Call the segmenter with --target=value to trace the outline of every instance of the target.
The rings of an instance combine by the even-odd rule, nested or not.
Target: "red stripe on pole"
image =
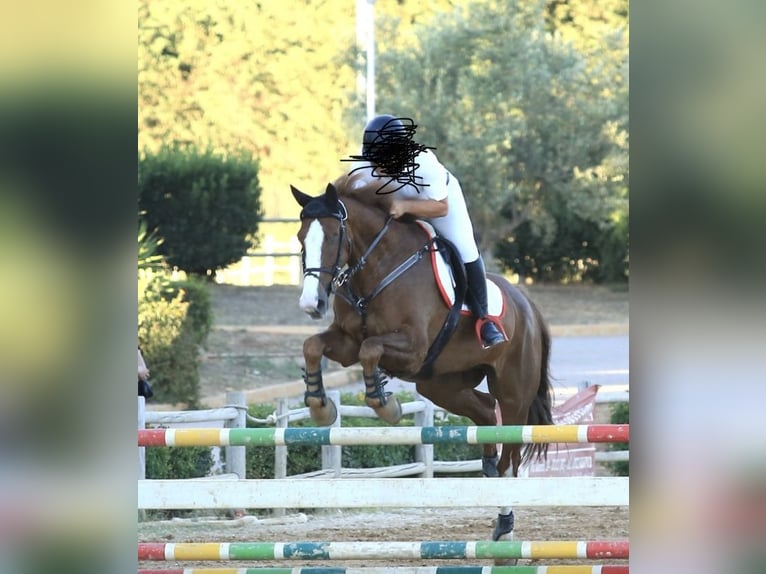
[[[152,447],[161,446],[167,446],[165,439],[167,429],[138,429],[138,446]]]
[[[138,570],[138,574],[184,574],[184,569],[162,569],[158,570],[154,569],[150,569],[148,570],[144,569],[142,570]]]
[[[138,543],[138,560],[165,560],[165,543]]]
[[[629,541],[588,541],[586,548],[586,557],[590,559],[625,559],[629,558]]]
[[[605,565],[601,567],[601,574],[629,574],[629,567],[620,565],[621,566],[613,565]]]
[[[603,424],[595,424],[593,425],[588,425],[587,436],[588,442],[629,442],[629,425]]]

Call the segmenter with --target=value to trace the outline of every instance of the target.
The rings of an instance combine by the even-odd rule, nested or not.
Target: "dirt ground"
[[[302,379],[302,342],[309,336],[324,329],[331,321],[330,316],[314,321],[298,308],[300,290],[297,286],[245,287],[226,285],[212,285],[211,302],[215,322],[201,355],[200,380],[202,397],[219,396],[229,390],[245,391]],[[555,335],[567,331],[577,332],[582,334],[596,332],[627,332],[629,302],[627,289],[615,290],[605,287],[573,285],[535,285],[527,288],[533,299],[537,303]],[[340,368],[330,361],[324,371],[328,373]]]
[[[229,390],[248,390],[300,379],[302,362],[301,352],[303,340],[330,323],[330,317],[315,322],[298,309],[299,287],[243,287],[214,284],[212,291],[214,325],[206,346],[202,351],[201,390],[202,397],[211,397]],[[143,542],[205,542],[390,541],[489,540],[497,512],[496,508],[473,509],[406,509],[379,511],[330,510],[311,514],[293,513],[281,518],[265,514],[231,520],[224,516],[138,523],[138,541]],[[567,507],[515,508],[516,520],[515,540],[599,540],[628,538],[629,530],[628,507],[571,508]],[[593,329],[626,329],[628,321],[628,294],[626,290],[615,291],[604,287],[563,286],[533,286],[528,289],[554,331],[578,326]],[[296,566],[394,566],[390,561],[291,561],[276,562],[142,562],[139,568]],[[491,565],[491,560],[410,560],[395,562],[400,566]],[[545,560],[544,564],[593,564],[593,561]],[[595,415],[598,422],[608,420],[608,410],[600,404]],[[519,560],[520,565],[535,563],[528,560]],[[339,368],[330,363],[326,372]],[[609,560],[614,564],[627,561]]]

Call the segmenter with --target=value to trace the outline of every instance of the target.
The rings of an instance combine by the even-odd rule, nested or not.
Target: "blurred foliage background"
[[[487,266],[525,280],[566,283],[585,281],[625,286],[629,276],[628,235],[628,0],[321,0],[285,3],[273,1],[228,3],[197,0],[140,0],[138,16],[138,182],[139,250],[151,254],[139,274],[139,341],[155,373],[183,373],[154,381],[158,399],[196,404],[199,399],[198,346],[204,345],[211,321],[205,283],[264,243],[285,242],[296,234],[293,224],[269,228],[269,242],[262,241],[264,219],[297,218],[299,209],[288,190],[290,183],[315,196],[349,167],[340,161],[358,152],[366,117],[367,40],[370,6],[374,15],[376,112],[413,118],[418,126],[417,141],[435,148],[442,162],[460,179]],[[186,272],[189,282],[179,284],[175,269]]]
[[[534,280],[626,282],[628,275],[628,0],[377,0],[374,5],[376,54],[376,112],[412,117],[418,125],[418,141],[437,148],[438,157],[460,178],[488,265]],[[228,3],[197,0],[140,0],[138,43],[138,145],[141,158],[161,153],[168,146],[193,146],[221,155],[251,156],[256,163],[264,217],[297,217],[298,208],[287,191],[290,183],[314,195],[345,169],[340,160],[357,151],[365,120],[365,51],[363,18],[356,14],[365,1],[331,0],[282,3],[273,1]],[[257,232],[246,235],[252,245],[257,245]]]

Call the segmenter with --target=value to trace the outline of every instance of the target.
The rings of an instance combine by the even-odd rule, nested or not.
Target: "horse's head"
[[[333,184],[328,184],[326,192],[318,197],[311,197],[291,185],[292,194],[303,209],[300,214],[301,226],[297,236],[302,246],[302,259],[304,283],[299,303],[300,307],[314,319],[321,319],[326,313],[333,282],[346,262],[348,255],[345,224],[347,213],[344,204],[339,200],[338,193]]]

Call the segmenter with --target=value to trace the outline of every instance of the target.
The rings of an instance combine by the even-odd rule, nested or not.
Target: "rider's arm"
[[[397,218],[405,214],[409,214],[417,218],[429,219],[446,216],[449,211],[446,169],[429,149],[417,155],[415,159],[417,166],[415,173],[415,180],[420,184],[419,197],[411,199],[397,197],[392,201],[389,212],[393,217]]]
[[[389,214],[396,218],[398,218],[405,214],[409,214],[417,218],[423,218],[427,219],[445,216],[448,212],[448,201],[446,197],[442,200],[424,199],[401,199],[397,198],[392,200],[389,210]]]

